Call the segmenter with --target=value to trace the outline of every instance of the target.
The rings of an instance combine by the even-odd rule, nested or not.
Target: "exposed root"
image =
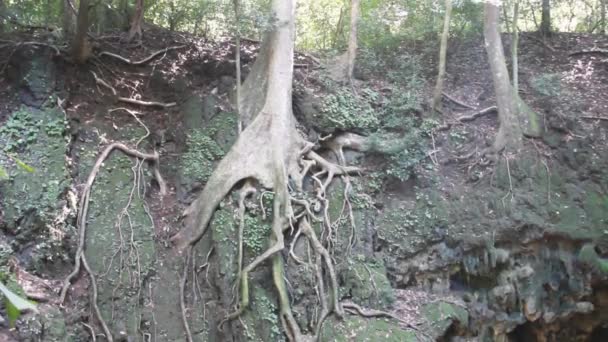
[[[89,200],[92,187],[96,177],[101,168],[102,164],[109,156],[111,152],[115,149],[119,150],[129,156],[152,162],[154,170],[154,174],[160,187],[160,193],[162,197],[166,192],[166,186],[158,168],[159,158],[158,153],[148,154],[132,149],[121,143],[112,143],[105,148],[97,159],[90,173],[80,198],[77,222],[79,238],[77,251],[75,257],[75,265],[73,271],[65,278],[59,299],[60,303],[64,303],[66,295],[73,279],[79,273],[81,264],[90,277],[93,294],[92,306],[108,340],[113,341],[112,336],[101,314],[97,305],[97,287],[95,277],[88,264],[84,253],[86,237],[86,229]]]
[[[187,254],[180,283],[180,305],[182,320],[184,326],[186,337],[188,342],[193,342],[192,336],[188,321],[187,316],[185,301],[185,290],[190,262],[191,258],[192,258],[193,250],[192,246],[190,246]]]
[[[513,191],[513,187],[511,173],[509,160],[508,156],[504,153],[503,152],[503,156],[505,160],[507,169],[507,173],[509,182],[509,190],[502,199],[503,205],[504,206],[504,201],[510,194],[511,198],[511,201],[513,201],[514,196]]]
[[[343,314],[342,308],[339,302],[338,285],[336,273],[333,267],[332,260],[326,248],[321,244],[316,235],[314,231],[307,220],[308,219],[303,219],[300,224],[300,228],[303,234],[307,236],[316,252],[322,256],[328,271],[330,279],[333,292],[333,310],[340,318]]]
[[[99,57],[106,56],[112,57],[121,61],[124,63],[135,66],[138,66],[146,64],[159,55],[167,52],[173,50],[182,49],[188,45],[180,45],[178,46],[169,47],[160,50],[153,53],[149,56],[143,59],[138,61],[134,61],[130,59],[121,56],[107,51],[102,51],[99,55]]]
[[[323,309],[317,317],[316,328],[317,336],[326,317],[333,312],[342,316],[342,308],[339,302],[337,279],[330,249],[335,245],[326,194],[328,187],[336,176],[344,177],[363,172],[361,168],[344,165],[343,148],[365,151],[368,147],[367,138],[353,134],[345,134],[329,139],[323,139],[323,143],[338,155],[339,163],[333,163],[312,150],[315,145],[302,139],[297,131],[292,111],[291,94],[293,79],[293,42],[295,1],[273,0],[272,7],[279,24],[273,26],[243,87],[243,106],[238,106],[244,128],[234,145],[217,166],[199,197],[184,213],[186,219],[184,229],[171,238],[179,251],[187,251],[199,241],[208,230],[212,216],[221,201],[232,191],[235,186],[245,180],[255,180],[263,193],[270,191],[274,192],[272,226],[268,249],[243,268],[238,279],[240,302],[235,311],[227,315],[219,324],[220,330],[226,322],[240,317],[249,304],[249,274],[262,263],[272,259],[272,273],[279,300],[280,318],[286,335],[290,341],[305,341],[315,337],[303,335],[292,313],[281,251],[285,249],[284,232],[289,229],[292,235],[304,234],[312,249],[316,265],[317,291]],[[310,221],[320,221],[324,232],[319,239],[310,225]],[[239,216],[242,222],[244,214],[243,198],[248,195],[246,191],[241,193],[239,204]],[[300,194],[311,185],[316,195],[311,200]],[[325,280],[328,276],[332,299],[326,294]],[[242,242],[239,242],[239,260],[242,259]],[[246,227],[240,223],[239,238]],[[323,218],[316,217],[322,210]]]
[[[601,54],[608,54],[608,49],[596,48],[592,48],[594,49],[590,49],[582,50],[570,53],[569,56],[574,56],[586,54],[592,54],[596,53]]]
[[[250,181],[246,181],[244,185],[240,190],[238,208],[239,223],[238,238],[238,261],[237,259],[238,267],[237,280],[240,279],[243,267],[243,259],[244,255],[243,242],[243,233],[245,226],[245,201],[247,197],[255,193],[256,189]],[[238,285],[238,283],[234,285]]]
[[[150,101],[143,101],[130,98],[120,97],[116,99],[121,102],[132,104],[140,106],[155,107],[168,108],[176,106],[178,104],[175,102],[165,103]]]
[[[410,323],[403,320],[397,316],[389,312],[380,310],[368,309],[363,309],[358,305],[354,303],[350,302],[343,302],[341,303],[345,310],[352,314],[358,315],[362,317],[369,318],[383,317],[395,320],[409,328],[418,332],[422,332],[419,329]]]
[[[497,106],[491,106],[466,115],[460,116],[455,119],[455,123],[462,123],[471,121],[475,120],[480,117],[485,115],[497,113]],[[450,123],[446,123],[436,128],[437,131],[444,131],[449,129],[455,124],[451,122]]]
[[[177,105],[177,103],[173,102],[168,103],[164,103],[152,101],[144,101],[131,98],[121,97],[119,96],[115,98],[117,101],[131,104],[140,106],[168,108],[173,107]],[[117,92],[115,88],[101,78],[97,76],[95,72],[91,71],[97,85],[100,85],[108,89],[112,92],[113,96],[117,96]]]
[[[463,102],[451,96],[447,93],[446,92],[442,92],[442,95],[449,100],[454,103],[463,107],[470,109],[474,109],[476,108]]]
[[[85,327],[86,327],[90,334],[92,342],[96,342],[96,334],[94,330],[89,324],[82,322],[81,324]]]
[[[579,116],[579,118],[589,120],[599,120],[608,121],[608,117],[598,116]]]

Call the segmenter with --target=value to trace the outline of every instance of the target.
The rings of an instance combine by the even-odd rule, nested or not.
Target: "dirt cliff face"
[[[407,102],[414,93],[409,87],[390,87],[388,80],[374,76],[367,82],[358,81],[358,97],[344,93],[301,55],[296,58],[309,66],[297,69],[293,107],[304,134],[322,146],[325,134],[354,130],[377,140],[367,153],[346,151],[346,162],[363,167],[363,174],[336,179],[328,189],[328,201],[310,209],[328,216],[335,233],[328,237],[340,287],[339,295],[349,312],[342,320],[331,317],[324,324],[321,340],[468,341],[604,341],[608,332],[608,121],[593,118],[607,113],[608,74],[606,61],[593,55],[568,57],[575,44],[586,43],[589,37],[564,35],[551,53],[522,36],[522,96],[543,119],[543,138],[526,140],[526,148],[517,155],[484,156],[481,151],[490,144],[498,126],[494,112],[459,121],[478,111],[447,102],[448,117],[430,120]],[[171,51],[146,65],[134,67],[112,59],[77,67],[56,58],[45,48],[25,48],[11,57],[7,75],[1,77],[3,106],[0,110],[0,141],[36,171],[22,173],[11,159],[0,153],[0,163],[11,172],[11,180],[0,183],[0,276],[40,302],[40,314],[23,314],[10,332],[6,321],[0,337],[23,341],[86,341],[101,329],[91,310],[92,282],[82,273],[71,286],[64,308],[56,300],[61,283],[70,270],[78,243],[76,229],[77,199],[99,151],[110,141],[120,141],[142,150],[160,152],[160,171],[169,187],[164,197],[148,164],[113,152],[92,187],[85,254],[96,277],[98,307],[115,339],[134,341],[184,341],[182,310],[196,340],[284,340],[269,265],[263,265],[251,275],[251,305],[241,318],[220,329],[221,319],[233,309],[237,266],[238,198],[228,196],[213,217],[210,233],[196,247],[185,275],[183,269],[184,257],[175,254],[168,238],[180,229],[180,214],[205,184],[213,168],[237,138],[237,119],[231,108],[233,69],[228,44],[207,45],[187,36],[187,48]],[[283,254],[294,315],[304,333],[314,331],[319,312],[314,263],[308,262],[310,245],[288,233],[288,246]],[[491,84],[481,42],[469,41],[452,54],[446,84],[449,93],[479,110],[493,105]],[[267,247],[272,194],[262,194],[246,201],[246,228],[243,239],[246,264]],[[159,31],[146,34],[144,51],[102,46],[134,60],[173,44],[175,37]],[[137,107],[119,102],[113,93],[96,82],[91,70],[122,93],[138,93],[146,101],[177,102],[175,107]],[[251,43],[243,62],[253,61],[257,46]],[[340,162],[328,148],[324,157]],[[184,299],[179,290],[186,277]]]

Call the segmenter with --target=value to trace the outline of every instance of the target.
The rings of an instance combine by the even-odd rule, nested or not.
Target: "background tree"
[[[4,2],[4,0],[0,0],[0,33],[3,32],[4,32],[6,9]]]
[[[62,26],[64,33],[65,37],[71,40],[75,32],[76,15],[76,11],[72,3],[68,0],[61,0],[62,6]]]
[[[519,33],[518,23],[519,15],[519,1],[515,0],[513,6],[512,32],[512,44],[511,48],[512,56],[512,68],[513,86],[513,90],[515,94],[519,94],[518,59],[518,55]]]
[[[352,83],[354,67],[355,63],[357,47],[358,44],[357,39],[357,23],[359,19],[359,12],[360,0],[351,0],[350,23],[350,27],[347,54],[346,79]]]
[[[73,39],[71,49],[72,53],[72,57],[76,63],[84,63],[88,58],[91,52],[91,48],[88,42],[87,37],[89,25],[89,0],[80,0],[77,19],[77,23],[76,32]]]
[[[441,103],[446,67],[446,63],[447,45],[449,36],[449,32],[450,20],[452,8],[452,0],[445,0],[445,10],[443,31],[441,37],[440,49],[439,58],[439,66],[437,79],[432,102],[432,108],[437,110],[441,110]]]
[[[136,35],[140,40],[142,36],[142,26],[144,15],[144,4],[143,0],[136,0],[136,7],[131,20],[130,29],[128,34],[127,41],[132,41]]]
[[[517,114],[516,105],[513,94],[505,59],[499,27],[500,22],[499,8],[495,1],[487,1],[484,5],[484,31],[485,45],[492,75],[499,115],[499,129],[493,147],[496,152],[504,150],[511,152],[517,152],[523,147],[523,136]]]
[[[551,4],[550,0],[542,0],[541,19],[540,29],[540,33],[544,36],[549,36],[551,33]]]
[[[605,35],[607,34],[607,22],[606,15],[608,4],[608,0],[600,0],[600,32]]]
[[[237,117],[239,117],[238,129],[239,135],[242,130],[242,119],[240,116],[241,89],[241,60],[240,51],[241,47],[240,36],[240,0],[233,0],[234,13],[235,21],[235,54],[236,82],[235,107],[237,111]]]

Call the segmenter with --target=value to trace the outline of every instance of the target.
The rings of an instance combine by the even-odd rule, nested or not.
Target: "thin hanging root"
[[[241,301],[239,308],[234,312],[229,314],[220,322],[219,327],[220,331],[225,323],[239,317],[244,311],[249,304],[249,293],[248,274],[260,264],[282,250],[284,247],[283,228],[287,210],[288,200],[287,190],[284,185],[282,191],[277,191],[274,199],[273,212],[274,216],[272,230],[271,247],[266,250],[263,254],[258,257],[246,267],[242,271],[239,281],[241,285],[240,293]],[[280,176],[276,178],[286,178]],[[276,182],[279,183],[287,184],[283,182]]]
[[[367,309],[362,308],[358,305],[354,303],[350,302],[341,303],[345,310],[349,312],[366,318],[381,317],[389,318],[397,321],[411,329],[416,331],[421,332],[418,328],[412,325],[412,324],[401,319],[395,315],[389,312],[379,310]]]
[[[154,167],[154,175],[160,187],[160,193],[162,197],[166,192],[166,185],[161,175],[158,167],[159,161],[159,157],[158,153],[148,154],[132,149],[121,143],[112,143],[106,147],[97,159],[89,175],[81,196],[79,204],[79,211],[77,221],[79,239],[78,246],[75,258],[75,265],[73,271],[65,278],[61,292],[59,302],[63,304],[72,281],[79,272],[81,263],[90,277],[93,293],[93,307],[98,320],[101,324],[108,341],[112,342],[113,338],[97,306],[97,288],[94,275],[87,262],[84,251],[86,238],[86,229],[89,200],[92,187],[96,177],[101,168],[102,163],[106,160],[115,148],[130,156],[153,162]]]
[[[141,106],[154,107],[168,108],[173,107],[177,105],[177,103],[173,102],[168,103],[164,103],[152,101],[144,101],[131,98],[121,97],[117,95],[116,89],[104,80],[98,76],[95,72],[91,71],[92,74],[95,80],[96,84],[100,85],[110,90],[114,96],[117,96],[116,98],[117,101]]]
[[[358,167],[348,166],[341,166],[334,163],[330,162],[316,153],[312,151],[307,154],[307,155],[311,160],[315,161],[322,170],[322,172],[315,174],[315,178],[327,172],[327,177],[318,190],[319,195],[325,194],[327,188],[335,176],[341,175],[345,175],[355,173],[360,173],[364,170]]]
[[[187,252],[186,260],[184,266],[183,272],[180,283],[180,305],[182,320],[185,329],[186,337],[188,342],[193,342],[192,336],[187,317],[185,302],[185,289],[187,280],[189,264],[193,254],[193,247],[189,245]]]
[[[245,201],[247,197],[255,193],[256,189],[250,180],[247,180],[240,191],[239,200],[239,206],[238,210],[239,220],[238,243],[238,268],[237,279],[240,279],[242,270],[243,258],[244,254],[243,249],[243,233],[245,226],[245,212],[246,210],[245,205]]]
[[[89,332],[91,336],[92,342],[96,342],[96,334],[94,330],[89,324],[82,322],[81,323],[82,325],[86,327]]]
[[[273,256],[273,263],[272,267],[273,275],[273,279],[279,296],[280,314],[282,324],[287,335],[290,341],[294,341],[298,342],[303,340],[303,337],[299,327],[292,313],[288,295],[284,279],[284,267],[282,257],[279,253]]]
[[[308,238],[312,243],[312,245],[316,252],[323,257],[327,270],[329,274],[332,288],[333,310],[337,316],[342,317],[343,315],[343,311],[339,301],[338,284],[336,275],[331,258],[328,251],[320,242],[316,236],[314,231],[306,218],[303,218],[300,223],[300,229]]]

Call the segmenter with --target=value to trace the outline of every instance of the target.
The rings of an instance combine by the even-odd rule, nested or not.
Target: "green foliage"
[[[256,215],[257,216],[245,215],[245,224],[243,232],[243,241],[244,245],[252,251],[254,255],[259,255],[266,247],[266,243],[270,235],[271,226],[268,222],[262,221],[260,217]]]
[[[185,176],[194,178],[199,181],[205,181],[209,178],[213,171],[213,162],[224,156],[224,152],[220,146],[215,141],[205,134],[200,131],[194,131],[187,136],[188,151],[182,156],[182,169]]]
[[[541,95],[548,97],[557,97],[562,93],[561,76],[555,73],[544,73],[531,79],[531,87]]]
[[[267,296],[257,296],[255,305],[258,311],[262,313],[261,319],[265,321],[270,325],[271,329],[271,333],[273,337],[277,338],[282,334],[278,325],[279,319],[276,313],[276,305],[269,300]]]
[[[9,326],[14,328],[14,323],[19,317],[23,311],[29,310],[37,312],[37,308],[33,303],[22,297],[23,294],[19,295],[12,291],[0,281],[0,292],[4,295],[5,301],[5,306],[9,320]]]
[[[8,173],[5,168],[1,165],[0,166],[0,180],[7,180],[9,177]]]
[[[426,160],[430,136],[433,128],[437,126],[437,121],[430,119],[426,119],[417,124],[415,119],[411,117],[404,117],[399,118],[400,128],[402,133],[390,133],[382,132],[370,135],[370,148],[372,151],[379,152],[388,156],[389,164],[386,170],[386,174],[397,178],[402,181],[409,179],[414,172],[414,168]]]
[[[296,44],[300,49],[307,50],[319,50],[326,51],[332,49],[337,49],[345,44],[349,21],[349,9],[343,2],[332,0],[317,0],[313,1],[304,1],[299,4],[297,20],[298,33],[296,39]]]
[[[376,113],[367,100],[373,99],[378,95],[374,92],[369,90],[362,92],[359,97],[355,96],[350,89],[343,87],[338,89],[332,94],[326,96],[322,104],[322,111],[320,119],[322,127],[344,130],[349,130],[360,129],[373,131],[377,127],[379,122]]]
[[[344,279],[344,283],[340,290],[341,294],[352,298],[356,302],[362,305],[377,308],[384,308],[388,307],[395,301],[394,292],[387,277],[387,271],[382,261],[372,259],[368,260],[362,255],[355,255],[354,258],[347,260],[348,265],[340,277]]]
[[[34,120],[30,112],[21,108],[20,110],[14,113],[4,124],[0,129],[0,135],[5,142],[4,151],[9,152],[16,151],[23,148],[28,144],[36,141],[38,136],[39,130],[43,124],[42,120],[38,121]]]
[[[50,120],[46,123],[42,120],[35,120],[30,112],[26,108],[21,108],[10,117],[0,128],[0,138],[5,141],[4,152],[13,152],[24,149],[28,145],[37,141],[40,133],[41,129],[45,131],[48,136],[62,136],[66,127],[66,123],[61,119]],[[18,164],[21,163],[14,157],[11,158]],[[28,169],[26,166],[24,169]]]

